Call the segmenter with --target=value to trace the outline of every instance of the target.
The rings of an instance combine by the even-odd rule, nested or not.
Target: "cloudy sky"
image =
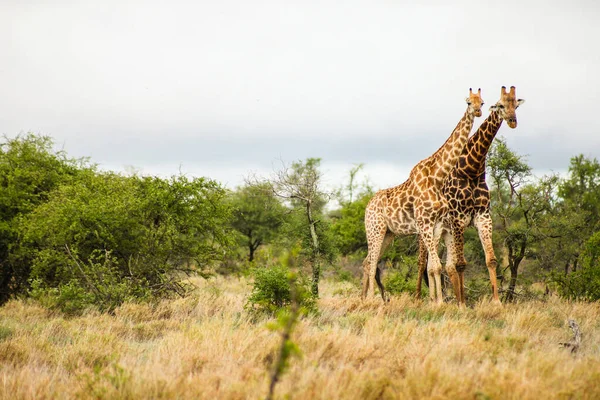
[[[499,100],[500,86],[517,86],[517,95],[527,101],[518,111],[519,128],[512,130],[504,125],[500,132],[516,152],[526,155],[536,174],[565,171],[571,156],[579,153],[600,158],[600,122],[596,108],[600,99],[600,3],[596,1],[499,1],[493,2],[399,1],[144,1],[70,1],[1,0],[0,5],[0,134],[12,136],[29,131],[49,135],[72,156],[89,156],[104,169],[124,170],[132,166],[146,174],[170,175],[179,173],[210,176],[234,188],[251,172],[267,174],[282,160],[289,162],[310,157],[321,157],[329,186],[338,185],[354,163],[366,163],[365,173],[377,188],[400,184],[415,163],[433,153],[445,140],[465,111],[468,88],[482,88],[486,111],[476,126],[488,115],[487,107]]]

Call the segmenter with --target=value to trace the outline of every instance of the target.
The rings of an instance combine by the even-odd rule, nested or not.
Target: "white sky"
[[[329,186],[338,186],[354,163],[366,163],[365,172],[377,189],[401,183],[415,163],[433,153],[446,139],[466,109],[464,101],[470,87],[482,89],[486,111],[476,126],[488,115],[487,107],[498,100],[501,85],[517,87],[517,96],[528,100],[518,111],[518,129],[501,128],[512,149],[527,156],[536,173],[566,170],[570,157],[578,153],[600,157],[600,124],[594,112],[600,93],[600,1],[513,1],[489,2],[401,1],[163,1],[0,1],[0,133],[10,136],[29,131],[49,135],[72,156],[89,156],[104,168],[123,170],[130,165],[148,174],[172,175],[179,172],[212,177],[234,188],[252,171],[267,175],[280,158],[288,162],[309,157],[321,157]]]

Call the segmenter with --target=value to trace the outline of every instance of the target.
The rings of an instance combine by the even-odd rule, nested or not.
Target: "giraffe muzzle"
[[[517,119],[515,118],[509,118],[508,117],[507,122],[510,128],[516,128],[517,126]]]

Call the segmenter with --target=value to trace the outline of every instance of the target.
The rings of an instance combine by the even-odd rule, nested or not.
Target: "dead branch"
[[[578,324],[572,319],[569,319],[568,323],[574,334],[573,340],[569,342],[561,342],[560,345],[564,347],[571,348],[571,353],[573,353],[577,352],[581,344],[581,339],[582,335],[579,328]]]

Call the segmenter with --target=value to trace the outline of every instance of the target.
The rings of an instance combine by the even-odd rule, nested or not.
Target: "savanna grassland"
[[[459,399],[600,399],[600,303],[571,303],[553,296],[544,302],[532,301],[495,307],[487,302],[463,310],[452,304],[437,307],[406,295],[396,296],[385,306],[378,300],[361,302],[356,285],[324,280],[318,305],[319,313],[300,319],[291,337],[303,354],[290,359],[290,366],[275,389],[275,398],[310,399],[448,398]],[[268,390],[270,370],[281,339],[279,333],[267,328],[269,318],[254,318],[243,308],[250,289],[249,280],[219,277],[196,281],[198,288],[193,295],[183,299],[163,301],[155,305],[126,303],[117,308],[113,315],[90,311],[74,318],[51,312],[32,301],[11,301],[0,308],[0,399],[149,398],[257,399],[265,396]],[[573,338],[567,322],[570,317],[577,321],[583,334],[582,346],[575,355],[558,344]]]

